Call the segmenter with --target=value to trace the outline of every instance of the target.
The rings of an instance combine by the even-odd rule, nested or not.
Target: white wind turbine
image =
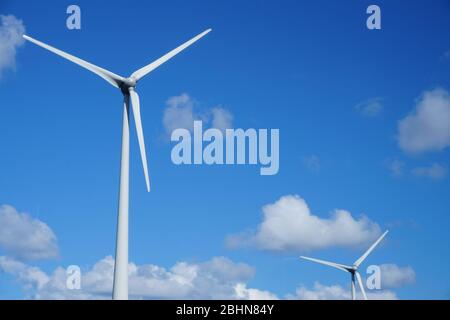
[[[141,120],[139,98],[135,88],[139,80],[164,63],[188,47],[211,31],[211,29],[208,29],[151,63],[132,73],[130,77],[126,78],[99,67],[25,35],[22,36],[27,40],[64,58],[98,75],[115,87],[121,90],[124,98],[121,161],[118,213],[117,231],[113,291],[113,299],[122,300],[128,300],[128,219],[129,197],[129,110],[130,98],[134,117],[147,190],[150,191],[150,186],[145,148],[143,130]]]
[[[359,271],[358,273],[358,268],[367,257],[375,248],[378,245],[388,232],[388,230],[381,235],[363,255],[354,262],[352,266],[326,261],[308,257],[303,256],[299,257],[301,258],[321,264],[333,267],[343,271],[351,273],[351,294],[352,300],[356,300],[356,295],[355,291],[356,289],[355,280],[355,276],[363,296],[364,300],[367,300],[367,296],[365,292],[364,286]]]

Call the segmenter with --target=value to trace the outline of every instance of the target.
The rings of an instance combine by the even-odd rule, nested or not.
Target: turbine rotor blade
[[[30,37],[26,35],[23,35],[23,38],[37,45],[58,55],[86,69],[96,74],[104,79],[112,85],[119,88],[121,83],[124,81],[124,78],[109,71],[76,57],[44,43]]]
[[[129,92],[131,99],[132,108],[135,121],[136,128],[139,145],[141,157],[145,178],[146,183],[147,191],[150,192],[150,186],[147,161],[143,131],[140,112],[140,103],[138,94],[135,91],[133,87],[129,87]]]
[[[345,265],[327,261],[313,258],[308,257],[304,256],[300,256],[300,258],[314,262],[325,265],[333,267],[343,271],[350,272],[351,269],[352,271],[352,267],[350,266]]]
[[[381,241],[389,231],[387,229],[372,245],[361,257],[354,262],[354,265],[356,268],[360,266],[360,265],[375,248]]]
[[[213,29],[208,29],[171,51],[166,54],[153,62],[134,72],[131,77],[138,81],[155,69],[185,49],[197,41],[211,31]]]
[[[368,300],[364,287],[361,276],[360,276],[359,272],[356,271],[355,274],[361,291],[363,296],[364,300]]]

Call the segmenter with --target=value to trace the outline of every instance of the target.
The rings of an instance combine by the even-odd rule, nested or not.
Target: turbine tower
[[[359,267],[362,263],[375,248],[378,245],[388,232],[387,230],[375,241],[363,255],[354,262],[352,266],[326,261],[308,257],[303,256],[299,257],[307,260],[321,264],[336,268],[343,271],[351,273],[351,294],[352,300],[356,300],[356,290],[355,277],[363,296],[364,300],[367,300],[367,297],[362,280],[362,279],[358,270]]]
[[[123,95],[123,114],[121,159],[118,212],[116,243],[113,292],[112,298],[116,300],[128,300],[128,220],[129,198],[129,126],[130,102],[132,107],[144,173],[147,191],[150,192],[150,184],[144,140],[143,130],[141,121],[139,97],[135,89],[137,84],[142,78],[161,65],[188,47],[211,31],[211,29],[208,29],[151,63],[132,73],[130,77],[126,78],[118,75],[74,56],[25,35],[22,36],[27,40],[64,58],[96,74],[121,91]]]

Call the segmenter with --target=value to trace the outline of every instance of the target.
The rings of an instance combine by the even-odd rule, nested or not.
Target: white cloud
[[[421,166],[410,169],[406,169],[406,163],[397,159],[393,160],[386,160],[385,163],[386,166],[393,176],[398,177],[402,176],[406,173],[407,174],[411,174],[412,176],[421,177],[437,180],[444,178],[447,174],[447,168],[443,165],[437,163],[433,163],[427,166]]]
[[[196,120],[202,120],[206,124],[210,124],[211,127],[219,129],[223,131],[228,128],[232,127],[233,116],[229,111],[222,107],[218,106],[207,109],[201,111],[197,111],[196,108],[197,103],[188,94],[184,93],[178,96],[174,96],[169,98],[166,103],[166,107],[163,113],[163,124],[167,134],[169,137],[174,129],[183,128],[193,131],[193,122]]]
[[[394,160],[390,160],[386,161],[386,165],[388,169],[392,174],[393,175],[397,177],[402,176],[404,172],[405,164],[404,162],[397,159],[392,159]]]
[[[178,262],[169,269],[152,264],[138,265],[129,262],[129,285],[130,299],[231,299],[254,300],[278,300],[278,296],[272,292],[248,287],[247,281],[254,276],[254,269],[249,265],[242,263],[236,263],[225,257],[216,257],[204,262],[196,263]],[[58,267],[49,275],[37,268],[28,265],[8,257],[0,256],[0,271],[14,276],[23,286],[27,290],[29,299],[111,299],[114,264],[114,260],[110,255],[100,260],[90,269],[82,271],[81,290],[71,290],[66,287],[67,274],[64,268]],[[411,267],[401,267],[391,264],[381,265],[383,290],[366,290],[369,299],[377,300],[384,299],[397,299],[396,293],[385,288],[399,287],[414,282],[415,274]],[[316,282],[312,288],[301,286],[296,289],[295,293],[286,295],[285,299],[318,300],[350,300],[350,289],[337,285],[326,286]],[[359,289],[356,296],[361,299]]]
[[[0,208],[0,249],[2,249],[9,255],[20,258],[27,259],[41,259],[54,258],[58,256],[58,250],[57,239],[53,231],[48,225],[41,221],[32,217],[25,213],[19,213],[14,207],[7,205],[2,205]]]
[[[25,31],[25,27],[22,21],[17,19],[14,15],[0,15],[0,78],[1,78],[3,71],[7,69],[15,69],[16,53],[17,48],[23,44],[25,39],[21,38]]]
[[[227,110],[221,107],[214,107],[211,109],[212,119],[212,127],[224,131],[227,129],[232,127],[233,115]]]
[[[194,120],[198,120],[194,116],[193,110],[194,102],[190,97],[190,96],[184,93],[179,96],[175,96],[168,99],[166,103],[167,107],[164,111],[163,118],[163,124],[169,137],[172,131],[178,128],[184,128],[188,129],[192,131],[193,125]]]
[[[412,170],[412,174],[419,177],[424,177],[436,180],[441,179],[445,177],[447,173],[447,168],[442,165],[435,163],[434,163],[429,166],[419,167],[417,167]]]
[[[253,246],[260,249],[276,251],[305,251],[335,247],[359,247],[367,244],[376,239],[380,234],[380,227],[363,215],[360,219],[354,219],[349,212],[344,210],[335,210],[329,219],[313,215],[304,200],[296,195],[288,195],[282,197],[273,204],[266,205],[262,208],[263,214],[263,220],[255,232],[251,232],[232,235],[227,238],[227,245],[231,247],[248,246]]]
[[[323,285],[316,281],[311,289],[304,286],[297,288],[295,294],[286,296],[288,299],[311,300],[349,300],[351,297],[350,292],[350,288],[344,288],[339,285],[335,285],[327,286]],[[395,300],[398,298],[394,292],[387,290],[365,290],[369,300]],[[357,299],[362,299],[361,293],[357,289]]]
[[[26,284],[26,288],[35,288],[40,289],[49,281],[49,277],[43,272],[39,268],[27,266],[27,265],[12,258],[4,256],[0,256],[0,271],[10,274],[16,277],[22,283]]]
[[[312,289],[307,288],[306,286],[302,286],[296,289],[295,295],[288,295],[288,299],[311,300],[346,300],[350,299],[349,289],[347,290],[338,285],[325,286],[316,281]]]
[[[358,103],[355,107],[355,108],[359,113],[365,117],[373,118],[374,117],[378,116],[382,111],[383,110],[382,99],[377,97],[378,98],[371,98],[362,102]]]
[[[246,282],[254,276],[254,269],[245,263],[236,263],[225,257],[216,257],[204,262],[198,263],[178,262],[169,269],[150,264],[143,265],[129,264],[129,285],[130,299],[153,299],[157,298],[166,299],[276,299],[275,295],[269,292],[251,288],[247,288]],[[41,299],[110,299],[112,290],[114,261],[112,257],[108,256],[96,263],[91,269],[82,271],[81,290],[70,290],[66,288],[66,271],[61,267],[56,268],[52,275],[47,275],[37,268],[27,266],[22,263],[4,257],[0,257],[0,270],[13,275],[27,288],[32,288],[30,298]]]
[[[447,51],[442,55],[440,60],[442,61],[440,62],[443,62],[447,60],[450,60],[450,50],[448,51]]]
[[[314,155],[310,155],[303,158],[303,163],[306,168],[311,172],[319,172],[321,167],[320,159],[318,156]]]
[[[375,290],[367,291],[366,289],[366,293],[369,300],[398,300],[396,293],[390,290]]]
[[[416,106],[410,114],[399,122],[398,127],[398,132],[397,137],[400,148],[404,151],[410,153],[417,153],[429,151],[438,151],[450,146],[450,97],[448,92],[442,88],[438,88],[430,91],[425,91],[417,102]]]
[[[238,283],[234,288],[236,293],[236,297],[240,299],[247,300],[278,300],[278,297],[274,294],[268,291],[265,291],[257,289],[247,288],[246,284],[242,283]]]
[[[394,288],[403,286],[409,284],[414,283],[416,277],[415,272],[412,267],[408,266],[404,267],[400,267],[394,264],[384,264],[380,265],[381,273],[381,284],[382,288]]]

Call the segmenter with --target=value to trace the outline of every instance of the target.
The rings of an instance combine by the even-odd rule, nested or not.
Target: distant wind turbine
[[[363,255],[354,262],[352,266],[345,265],[327,261],[317,259],[303,256],[299,257],[307,260],[321,264],[333,267],[343,271],[351,273],[351,294],[352,300],[356,300],[355,287],[356,287],[355,282],[355,277],[357,281],[363,296],[364,300],[367,300],[367,297],[362,280],[362,279],[358,270],[359,267],[362,263],[375,248],[378,245],[388,232],[388,230],[381,235]]]
[[[141,121],[139,97],[135,89],[137,84],[142,78],[161,65],[188,47],[211,31],[211,29],[208,29],[168,53],[155,61],[132,73],[130,77],[126,78],[99,67],[67,53],[25,35],[22,36],[27,40],[64,58],[98,75],[115,87],[121,90],[124,98],[121,161],[119,194],[118,215],[116,242],[116,248],[113,289],[113,299],[118,300],[128,300],[128,219],[129,197],[129,112],[130,98],[134,117],[147,190],[150,191],[150,185],[144,139],[143,130]]]

